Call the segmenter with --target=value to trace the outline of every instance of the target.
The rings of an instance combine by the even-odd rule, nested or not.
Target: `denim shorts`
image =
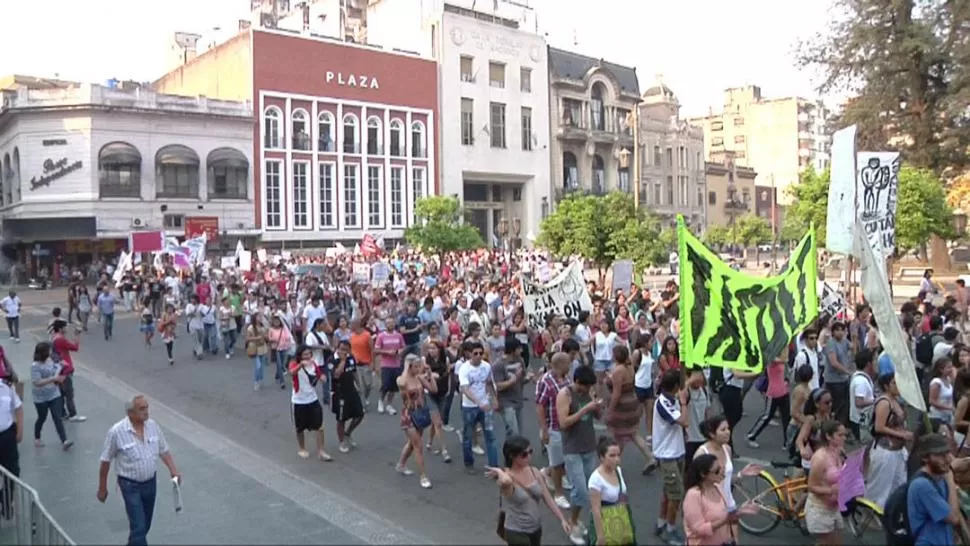
[[[594,360],[594,372],[606,372],[610,371],[613,367],[613,360]]]
[[[589,496],[587,486],[589,478],[599,463],[596,451],[578,454],[564,454],[566,475],[573,487],[570,493],[570,504],[574,507],[589,508]]]
[[[645,388],[635,387],[636,394],[639,401],[643,402],[649,399],[655,399],[654,391],[653,387]]]
[[[546,447],[547,454],[549,465],[551,468],[562,466],[564,463],[564,458],[562,442],[562,436],[560,431],[549,430],[549,442]]]

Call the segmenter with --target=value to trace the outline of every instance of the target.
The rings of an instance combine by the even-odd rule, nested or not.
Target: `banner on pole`
[[[573,262],[569,267],[553,279],[543,284],[537,284],[521,277],[524,296],[524,309],[530,329],[542,330],[545,326],[546,318],[551,315],[557,315],[569,319],[578,319],[579,314],[582,310],[593,311],[593,304],[587,289],[581,265],[577,262]]]

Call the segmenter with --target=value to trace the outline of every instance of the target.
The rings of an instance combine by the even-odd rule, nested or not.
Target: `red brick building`
[[[302,242],[312,245],[338,241],[357,242],[366,232],[396,240],[413,221],[414,202],[420,197],[438,193],[436,130],[438,93],[437,68],[433,61],[404,53],[275,30],[251,29],[198,56],[154,83],[156,88],[165,92],[252,101],[259,120],[254,129],[254,187],[256,220],[265,242]]]

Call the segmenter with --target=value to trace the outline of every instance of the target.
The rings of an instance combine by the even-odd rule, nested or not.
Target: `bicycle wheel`
[[[732,491],[735,501],[739,507],[749,501],[760,509],[756,514],[742,515],[739,519],[740,527],[747,533],[758,536],[764,535],[775,529],[781,521],[781,515],[785,505],[784,501],[773,483],[762,474],[737,478],[732,485]]]
[[[857,498],[849,502],[844,518],[849,532],[854,537],[857,544],[868,545],[874,545],[883,544],[886,540],[881,521],[883,513],[879,506],[863,498]]]

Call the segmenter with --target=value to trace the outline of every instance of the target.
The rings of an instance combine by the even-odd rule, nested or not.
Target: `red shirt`
[[[196,286],[196,294],[200,301],[204,303],[210,301],[209,298],[211,294],[211,288],[210,284],[206,282],[207,283],[201,283]]]
[[[546,423],[550,430],[559,431],[560,427],[556,406],[556,399],[559,391],[570,384],[569,378],[563,378],[561,381],[556,379],[551,372],[546,372],[536,384],[536,404],[540,407],[544,414]]]
[[[62,373],[66,376],[74,373],[74,367],[71,353],[79,350],[78,344],[69,340],[62,335],[59,335],[53,339],[52,346],[53,350],[57,352],[61,359],[63,367]]]

